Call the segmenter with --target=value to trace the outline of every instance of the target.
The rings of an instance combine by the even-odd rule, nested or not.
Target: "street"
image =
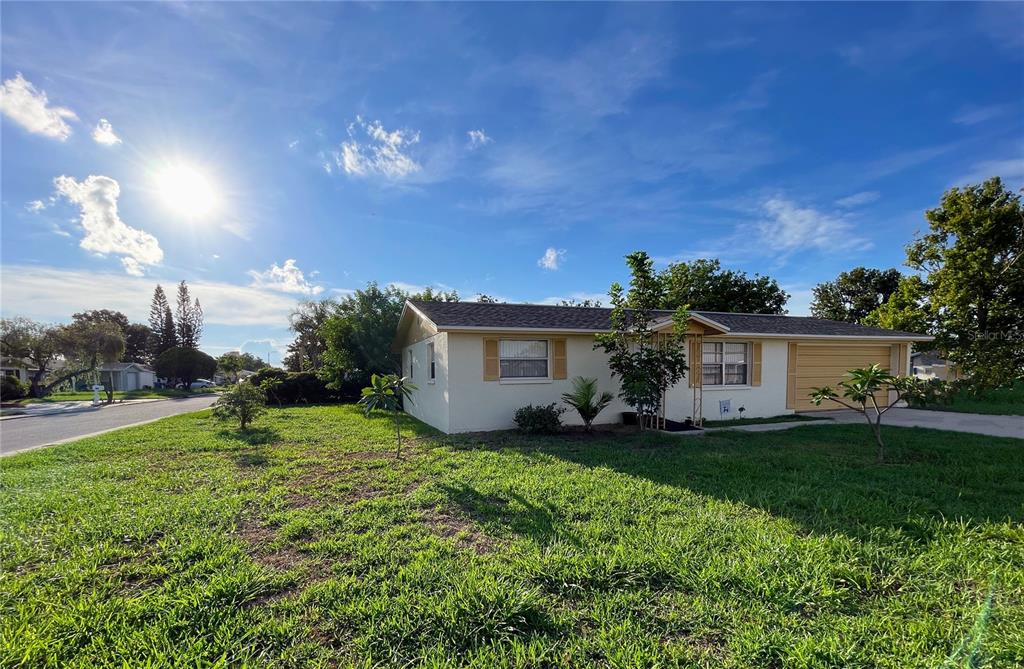
[[[24,417],[0,421],[0,457],[40,447],[64,442],[170,416],[197,411],[207,408],[217,399],[216,395],[208,394],[202,396],[134,404],[112,405],[77,412],[43,416]]]

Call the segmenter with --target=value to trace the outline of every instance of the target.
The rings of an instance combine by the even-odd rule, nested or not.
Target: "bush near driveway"
[[[772,433],[717,432],[693,441],[655,434],[590,438],[492,435],[485,440],[442,436],[405,416],[403,427],[418,439],[404,460],[394,460],[391,417],[364,419],[356,406],[271,408],[256,428],[244,433],[224,428],[207,413],[180,417],[0,460],[0,666],[120,666],[124,659],[147,666],[440,666],[938,667],[980,643],[976,667],[1019,667],[1024,623],[1024,452],[1021,441],[890,426],[888,465],[875,465],[868,433],[859,425],[819,425]],[[977,640],[971,631],[994,583],[992,615]]]

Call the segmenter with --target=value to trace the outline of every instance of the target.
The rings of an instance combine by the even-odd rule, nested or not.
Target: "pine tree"
[[[166,350],[176,345],[176,338],[173,318],[166,295],[159,283],[154,291],[149,318],[149,327],[151,332],[150,343],[151,351],[154,357]]]
[[[197,298],[193,303],[186,282],[182,281],[178,287],[176,316],[175,323],[178,347],[197,349],[202,330],[202,322],[203,316],[201,306]]]

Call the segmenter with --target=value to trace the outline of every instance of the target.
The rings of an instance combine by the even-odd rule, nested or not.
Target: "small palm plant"
[[[598,395],[597,379],[581,377],[573,378],[573,391],[562,394],[562,400],[578,412],[588,433],[592,430],[592,424],[600,412],[606,408],[614,398],[612,394],[606,391]]]
[[[921,384],[918,379],[911,377],[898,377],[891,374],[877,363],[869,367],[852,369],[846,373],[849,378],[838,383],[843,399],[829,386],[812,389],[810,396],[812,402],[818,407],[826,399],[863,414],[876,440],[878,447],[878,461],[883,463],[885,446],[881,434],[881,424],[882,416],[900,401],[918,396],[921,391]],[[894,397],[890,403],[890,392]],[[885,398],[879,403],[879,397]]]
[[[400,410],[402,401],[412,402],[412,391],[417,390],[416,386],[408,382],[407,378],[392,374],[382,376],[374,374],[371,378],[371,385],[362,389],[359,404],[363,405],[365,416],[369,417],[373,410],[378,409],[391,412],[395,423],[397,444],[396,457],[401,458]]]

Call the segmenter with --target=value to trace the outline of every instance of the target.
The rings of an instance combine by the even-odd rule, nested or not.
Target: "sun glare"
[[[214,187],[205,175],[189,166],[180,164],[170,166],[157,174],[157,187],[161,199],[168,208],[183,216],[191,218],[199,218],[210,214],[218,207],[219,201]]]

